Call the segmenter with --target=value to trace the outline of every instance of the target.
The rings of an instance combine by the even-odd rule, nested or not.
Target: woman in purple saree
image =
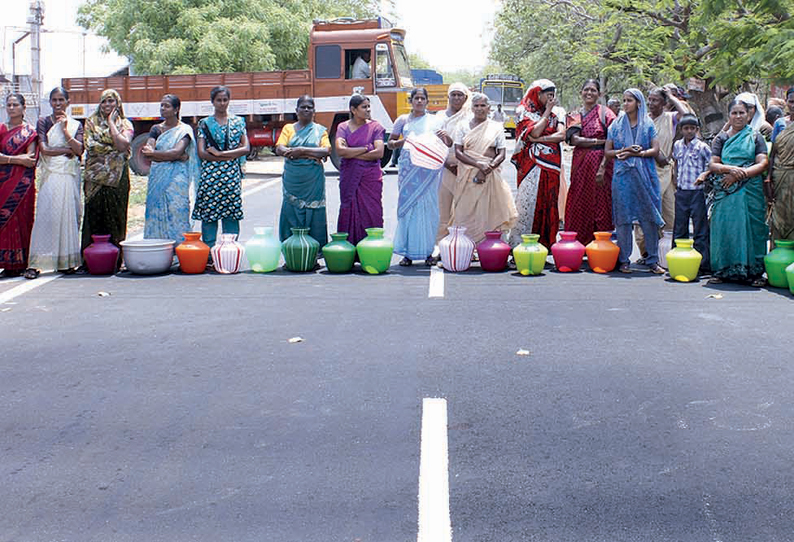
[[[351,119],[339,125],[336,131],[335,148],[341,158],[339,182],[341,203],[336,231],[349,233],[348,241],[355,245],[366,236],[366,228],[383,227],[382,190],[383,186],[380,160],[383,155],[385,130],[378,122],[370,119],[370,102],[364,95],[354,95],[350,100]]]

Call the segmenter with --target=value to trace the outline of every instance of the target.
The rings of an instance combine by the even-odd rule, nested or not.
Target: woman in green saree
[[[298,122],[284,126],[276,144],[276,154],[285,157],[283,179],[283,199],[279,227],[279,233],[282,241],[291,236],[291,228],[308,228],[310,236],[317,240],[321,248],[327,243],[327,226],[325,196],[325,179],[323,160],[330,155],[330,143],[326,128],[313,122],[315,107],[313,98],[307,94],[298,99],[296,110]]]
[[[768,163],[766,142],[763,137],[749,125],[748,107],[742,102],[735,100],[730,105],[728,132],[722,132],[714,139],[708,177],[702,176],[699,180],[706,179],[706,194],[710,220],[711,264],[713,275],[708,283],[712,284],[726,281],[748,282],[757,287],[763,286],[764,263],[763,258],[766,253],[766,244],[769,232],[765,222],[766,205],[764,196],[762,174],[766,171]]]

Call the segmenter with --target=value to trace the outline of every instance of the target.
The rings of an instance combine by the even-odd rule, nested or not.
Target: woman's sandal
[[[766,279],[762,277],[761,278],[757,278],[751,281],[750,285],[755,288],[763,288],[767,286],[767,279]]]
[[[431,267],[436,264],[439,260],[431,255],[426,258],[425,263],[426,266]]]
[[[648,267],[650,272],[654,274],[661,275],[665,274],[667,271],[662,267],[658,264],[653,264]]]
[[[33,268],[29,268],[25,270],[24,274],[24,278],[30,280],[38,278],[40,274],[40,270]]]
[[[406,257],[404,257],[401,261],[400,259],[399,265],[404,267],[411,266],[412,264],[412,260]]]
[[[713,285],[722,284],[723,282],[723,280],[717,277],[711,277],[707,282],[708,285]]]
[[[620,265],[619,270],[622,273],[628,274],[632,273],[632,269],[631,268],[630,263],[624,263]]]

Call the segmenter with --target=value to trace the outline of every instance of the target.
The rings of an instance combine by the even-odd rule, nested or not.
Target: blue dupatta
[[[154,150],[165,151],[173,149],[183,138],[188,137],[190,141],[185,152],[188,157],[188,161],[153,162],[150,170],[147,193],[146,206],[145,238],[173,239],[177,244],[182,241],[184,232],[191,231],[190,219],[190,191],[194,189],[200,175],[200,169],[195,138],[192,127],[180,122],[177,126],[166,131],[157,138]]]

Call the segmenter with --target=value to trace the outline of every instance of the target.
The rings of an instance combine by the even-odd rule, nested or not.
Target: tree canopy
[[[495,23],[495,38],[492,55],[495,60],[529,80],[545,77],[554,80],[564,91],[567,100],[577,100],[579,87],[587,78],[600,78],[606,93],[616,95],[629,86],[647,87],[654,83],[681,83],[690,77],[705,79],[711,96],[730,91],[755,81],[794,81],[794,0],[604,0],[600,2],[581,0],[505,0]]]
[[[131,59],[136,73],[154,74],[226,72],[305,68],[309,33],[313,19],[327,19],[344,16],[357,17],[372,17],[378,12],[379,2],[368,0],[361,2],[350,0],[89,0],[79,9],[78,23],[108,39],[110,49]]]

